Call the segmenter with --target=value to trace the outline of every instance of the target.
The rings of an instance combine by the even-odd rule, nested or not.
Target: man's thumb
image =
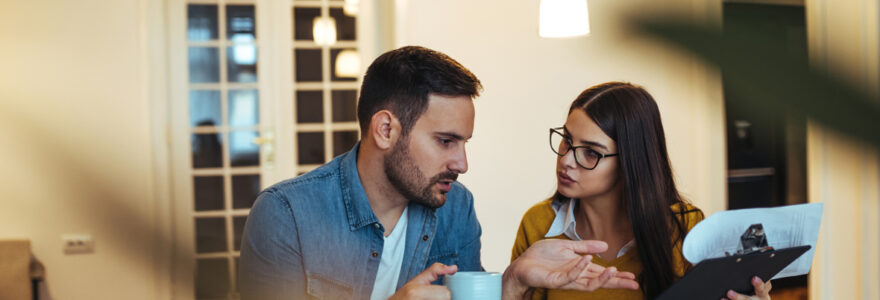
[[[430,284],[435,281],[441,276],[454,274],[458,270],[456,265],[447,266],[441,263],[434,263],[427,269],[413,278],[409,283],[424,284]]]

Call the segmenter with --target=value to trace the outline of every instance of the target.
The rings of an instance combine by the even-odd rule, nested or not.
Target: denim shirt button
[[[427,241],[429,238],[429,236],[428,235],[424,235],[422,239],[423,241]]]
[[[378,229],[379,227],[380,229],[380,225],[378,223],[374,223],[374,227]]]
[[[378,256],[378,252],[374,251],[373,251],[371,255],[373,258],[379,257]]]

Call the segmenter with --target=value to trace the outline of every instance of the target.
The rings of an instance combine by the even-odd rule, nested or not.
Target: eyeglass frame
[[[565,130],[565,127],[559,127],[555,128],[549,128],[549,142],[551,147],[551,151],[561,157],[566,155],[573,150],[577,149],[584,148],[599,154],[599,158],[597,158],[595,165],[591,168],[585,167],[577,158],[576,152],[573,154],[576,164],[580,167],[587,170],[594,170],[598,165],[601,160],[606,157],[610,157],[619,156],[619,153],[615,153],[609,154],[602,153],[593,149],[589,146],[574,146],[572,139],[561,132],[557,130]],[[553,141],[553,134],[559,134],[562,138],[568,145],[568,150],[561,154],[554,148]]]

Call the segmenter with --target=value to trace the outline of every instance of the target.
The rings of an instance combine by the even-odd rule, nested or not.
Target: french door
[[[358,76],[343,71],[354,67],[360,73],[361,67],[340,64],[351,63],[338,57],[354,53],[359,57],[373,57],[376,53],[358,52],[361,38],[372,35],[358,19],[357,13],[343,8],[352,1],[329,0],[168,0],[170,107],[171,166],[173,182],[174,274],[172,279],[175,299],[238,299],[237,277],[241,236],[249,210],[260,190],[279,181],[309,171],[351,148],[359,138],[356,117]],[[335,24],[336,43],[317,44],[314,34],[324,34],[315,30],[316,19],[327,20],[329,16]]]

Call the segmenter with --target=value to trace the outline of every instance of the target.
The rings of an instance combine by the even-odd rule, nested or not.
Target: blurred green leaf
[[[784,41],[770,38],[758,28],[738,30],[734,35],[709,26],[684,23],[676,20],[638,20],[635,28],[641,33],[670,43],[686,50],[724,70],[726,93],[736,95],[736,101],[730,104],[758,113],[765,117],[776,117],[791,113],[802,114],[831,128],[880,148],[880,101],[871,97],[853,84],[848,83],[811,68],[806,58],[785,51]]]

